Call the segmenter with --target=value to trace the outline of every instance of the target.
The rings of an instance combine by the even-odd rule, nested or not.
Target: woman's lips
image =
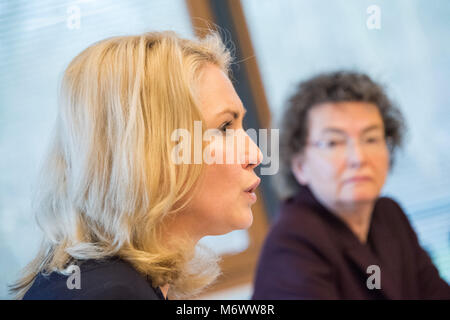
[[[245,191],[244,193],[248,196],[248,198],[251,202],[253,204],[257,201],[257,197],[255,193],[253,192],[249,192]]]
[[[344,183],[354,183],[367,182],[373,180],[370,177],[366,176],[358,176],[350,178],[349,178],[345,180],[344,179]]]
[[[256,202],[257,201],[257,197],[254,191],[255,191],[258,186],[260,183],[261,179],[259,177],[255,183],[254,183],[249,187],[245,190],[244,191],[244,192],[248,197],[252,204]]]
[[[261,179],[259,178],[257,178],[256,182],[254,182],[251,186],[246,189],[245,188],[245,192],[249,192],[251,193],[259,186]]]

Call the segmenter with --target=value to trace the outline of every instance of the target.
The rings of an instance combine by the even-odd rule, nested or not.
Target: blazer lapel
[[[371,253],[377,256],[380,264],[382,289],[388,296],[391,299],[402,299],[403,295],[402,288],[402,260],[402,248],[398,238],[396,236],[391,230],[393,226],[391,225],[382,218],[391,213],[389,212],[383,212],[383,209],[377,204],[374,209],[369,236],[369,240],[372,247]]]
[[[388,299],[400,299],[401,297],[393,278],[388,266],[382,263],[382,261],[371,252],[369,248],[361,244],[362,245],[356,245],[349,247],[345,247],[344,252],[345,256],[358,268],[361,273],[361,279],[368,279],[371,274],[367,272],[367,268],[372,265],[380,266],[380,280],[381,286],[380,293]],[[374,290],[379,290],[377,289],[371,289]]]
[[[375,265],[380,268],[381,292],[387,299],[402,299],[401,284],[401,249],[393,235],[388,232],[388,226],[383,225],[381,217],[382,213],[375,207],[372,216],[368,240],[366,244],[360,243],[353,234],[349,235],[350,229],[345,233],[344,248],[344,253],[348,259],[352,261],[358,268],[366,279],[371,275],[367,272],[367,268],[371,265]]]
[[[367,268],[371,265],[376,265],[380,267],[381,279],[381,288],[380,293],[388,299],[401,299],[401,249],[397,241],[389,231],[389,227],[383,223],[383,213],[379,206],[375,205],[372,215],[367,244],[362,244],[344,222],[320,204],[308,188],[305,186],[303,191],[296,199],[311,206],[323,216],[326,221],[331,224],[332,229],[342,248],[344,254],[350,262],[354,264],[361,273],[361,279],[366,279],[371,275],[367,273]],[[367,285],[364,281],[363,285]]]

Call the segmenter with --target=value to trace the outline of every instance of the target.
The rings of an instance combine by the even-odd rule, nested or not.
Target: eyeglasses
[[[334,137],[328,137],[313,141],[308,142],[307,145],[314,147],[320,150],[320,152],[327,156],[339,157],[343,157],[347,155],[350,146],[352,146],[355,142],[353,138],[341,136],[337,137]],[[386,147],[387,141],[384,134],[373,134],[364,136],[356,141],[360,146],[364,153],[368,154],[372,154],[377,153],[381,151]]]

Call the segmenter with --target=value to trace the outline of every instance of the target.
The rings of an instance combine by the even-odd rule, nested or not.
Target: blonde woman
[[[25,267],[23,276],[11,287],[17,298],[30,299],[167,299],[194,295],[215,279],[219,272],[216,257],[205,250],[199,250],[197,243],[203,236],[224,234],[233,230],[248,228],[252,222],[251,205],[255,202],[254,190],[260,182],[253,170],[261,161],[261,152],[241,128],[245,110],[228,77],[231,57],[217,34],[213,33],[201,40],[185,40],[170,32],[155,32],[136,36],[116,37],[101,41],[84,50],[67,67],[62,82],[58,115],[52,144],[47,156],[36,200],[36,216],[44,235],[40,253]],[[208,129],[215,129],[215,139],[201,142],[201,151],[208,147],[211,154],[227,154],[233,152],[234,161],[206,163],[202,161],[174,161],[173,154],[178,141],[175,133],[180,129],[193,135],[198,122],[203,134]],[[243,149],[225,141],[243,138],[246,143]]]

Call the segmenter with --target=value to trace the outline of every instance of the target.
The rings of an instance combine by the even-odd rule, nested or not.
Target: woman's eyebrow
[[[328,128],[324,128],[321,133],[334,133],[339,134],[346,135],[346,134],[345,130],[333,127],[326,127]],[[362,134],[366,133],[370,131],[378,129],[382,130],[383,129],[381,125],[377,124],[373,124],[375,125],[371,125],[362,130]]]
[[[226,109],[222,111],[217,114],[217,116],[227,113],[229,113],[233,115],[234,119],[238,119],[240,115],[240,112],[232,109]],[[247,111],[244,107],[244,111],[242,117],[244,117]]]
[[[383,129],[381,125],[377,124],[373,125],[372,125],[366,128],[361,132],[364,133],[368,133],[366,132],[371,131],[377,129],[383,130],[381,129]]]
[[[338,128],[328,127],[326,128],[324,128],[321,133],[335,133],[345,135],[346,133],[345,131]]]

